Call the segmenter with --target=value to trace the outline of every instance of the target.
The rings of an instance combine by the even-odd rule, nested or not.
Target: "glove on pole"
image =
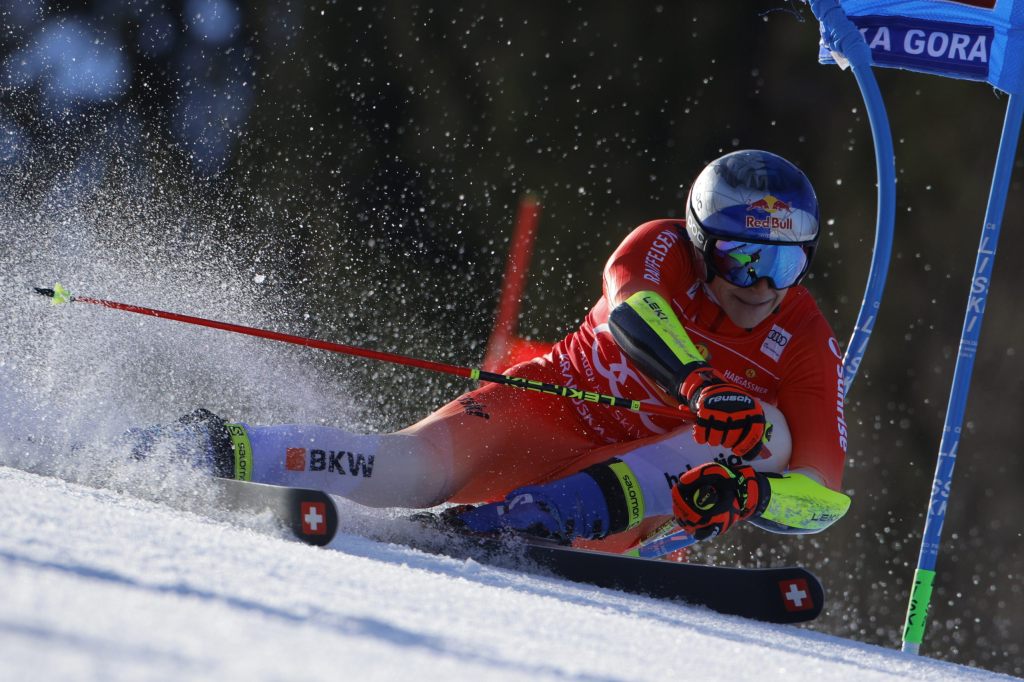
[[[697,443],[729,448],[737,455],[748,461],[754,459],[759,453],[765,440],[770,439],[770,425],[767,425],[762,406],[751,394],[739,387],[726,381],[718,372],[707,366],[693,371],[680,386],[681,409],[689,410],[694,416],[693,436]]]
[[[724,533],[735,524],[764,510],[770,498],[770,487],[767,479],[748,465],[731,468],[715,462],[710,462],[690,470],[683,475],[673,490],[673,513],[682,527],[698,540],[704,540]]]

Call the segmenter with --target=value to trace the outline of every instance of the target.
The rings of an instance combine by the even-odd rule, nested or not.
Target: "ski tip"
[[[53,305],[58,305],[70,302],[74,300],[72,294],[58,282],[51,288],[34,287],[35,292],[50,298]]]

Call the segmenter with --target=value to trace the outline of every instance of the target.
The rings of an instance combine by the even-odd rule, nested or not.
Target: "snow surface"
[[[1014,678],[823,635],[805,628],[762,624],[686,606],[436,556],[350,534],[340,535],[327,550],[288,541],[257,519],[233,524],[209,505],[200,481],[188,492],[151,499],[0,466],[0,680],[276,680],[355,679],[522,680],[751,679],[819,682],[823,680],[991,680]]]

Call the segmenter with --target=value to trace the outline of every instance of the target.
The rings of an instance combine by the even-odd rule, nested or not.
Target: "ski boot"
[[[169,424],[159,424],[144,428],[131,428],[120,439],[131,447],[131,458],[142,460],[169,452],[171,458],[223,478],[235,478],[235,455],[226,420],[204,408],[199,408]]]

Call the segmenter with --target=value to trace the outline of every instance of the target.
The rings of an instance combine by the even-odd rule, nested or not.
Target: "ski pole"
[[[663,405],[645,404],[639,401],[520,377],[505,375],[474,368],[468,368],[342,344],[160,310],[113,301],[74,295],[58,283],[52,289],[35,287],[36,292],[52,299],[53,304],[78,302],[211,328],[308,347],[449,374],[474,380],[495,383],[544,394],[606,405],[635,412],[653,414],[683,420],[690,419],[689,413]]]
[[[698,542],[697,538],[684,529],[678,528],[674,520],[665,524],[670,532],[662,534],[662,526],[654,534],[641,542],[641,544],[627,553],[633,556],[652,559],[659,558],[688,547]]]

